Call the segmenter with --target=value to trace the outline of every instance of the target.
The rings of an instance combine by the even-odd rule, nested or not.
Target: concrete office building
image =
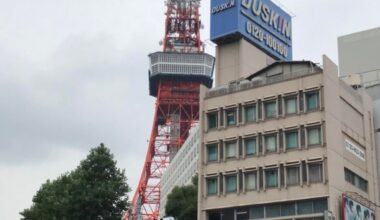
[[[380,164],[380,88],[380,27],[377,28],[347,35],[338,38],[339,60],[340,75],[342,79],[355,88],[359,90],[365,90],[373,98],[374,127],[375,131],[377,155],[378,168]],[[378,176],[380,176],[380,168],[378,171]],[[380,182],[379,184],[379,190],[380,188]]]
[[[175,186],[179,186],[188,185],[192,183],[192,179],[196,174],[198,170],[198,163],[200,143],[200,128],[199,123],[190,130],[189,136],[186,140],[180,149],[176,154],[168,167],[165,171],[162,177],[160,182],[161,186],[160,209],[160,217],[164,217],[166,215],[165,210],[165,206],[167,201],[167,197],[171,192]]]
[[[377,210],[378,198],[378,184],[373,123],[373,106],[371,97],[365,91],[356,91],[341,80],[338,75],[338,67],[324,55],[322,67],[310,61],[292,61],[291,16],[269,0],[262,1],[246,0],[242,1],[224,0],[212,0],[211,5],[211,40],[217,44],[216,59],[216,87],[209,90],[202,86],[200,101],[201,146],[199,158],[198,220],[236,220],[259,219],[282,220],[299,219],[308,220],[331,219],[374,219]]]
[[[345,206],[342,201],[343,194],[347,194],[373,211],[367,213],[374,215],[377,191],[377,181],[373,131],[372,126],[372,100],[366,93],[358,93],[338,78],[338,67],[324,55],[322,68],[309,61],[287,61],[277,62],[265,67],[242,79],[208,90],[204,87],[201,91],[201,104],[202,146],[200,152],[198,220],[283,219],[323,219],[327,211],[337,219],[343,219],[342,210]]]

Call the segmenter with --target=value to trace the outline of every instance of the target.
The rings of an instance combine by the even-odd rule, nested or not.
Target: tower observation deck
[[[189,130],[199,119],[199,96],[200,84],[211,88],[215,58],[203,52],[203,47],[200,38],[200,16],[199,12],[200,0],[166,0],[165,35],[163,41],[163,52],[156,52],[149,55],[150,60],[149,77],[149,95],[156,97],[156,102],[153,123],[146,156],[137,188],[131,202],[130,208],[124,217],[125,220],[157,220],[159,216],[160,192],[160,181],[163,173],[176,153],[189,135]]]

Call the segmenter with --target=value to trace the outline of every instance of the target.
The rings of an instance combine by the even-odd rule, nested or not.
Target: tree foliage
[[[174,188],[168,196],[167,201],[165,208],[165,211],[168,216],[171,216],[178,220],[197,220],[197,197],[198,189],[197,191],[198,176],[195,176],[192,181],[193,184],[179,187],[178,186],[174,187]]]
[[[130,190],[126,182],[124,170],[121,170],[116,167],[116,163],[109,149],[102,144],[95,148],[91,149],[89,154],[74,171],[64,174],[55,180],[51,181],[49,180],[41,186],[34,197],[32,206],[20,213],[24,220],[93,220],[99,219],[112,220],[121,219],[123,213],[127,208],[127,204],[128,198],[127,194]]]

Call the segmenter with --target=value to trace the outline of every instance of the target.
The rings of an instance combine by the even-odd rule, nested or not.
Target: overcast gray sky
[[[89,149],[103,142],[112,150],[118,162],[118,166],[125,169],[129,185],[135,190],[138,181],[146,150],[153,117],[154,98],[148,96],[148,54],[162,49],[157,43],[162,39],[164,28],[164,0],[63,0],[0,0],[0,197],[0,219],[5,220],[20,219],[19,212],[31,206],[31,199],[42,183],[76,167],[81,159],[85,157]],[[312,1],[290,0],[277,0],[295,15],[293,22],[293,45],[294,59],[303,59],[321,62],[321,54],[327,54],[337,63],[337,37],[346,34],[380,26],[380,0],[326,0]],[[209,39],[209,0],[202,1],[203,39]],[[207,45],[207,52],[214,53],[212,46]]]

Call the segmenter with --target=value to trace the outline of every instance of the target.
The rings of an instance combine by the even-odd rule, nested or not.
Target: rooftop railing
[[[240,80],[235,81],[227,85],[223,85],[215,88],[210,89],[206,94],[206,98],[216,97],[236,92],[252,89],[264,86],[281,82],[294,79],[300,78],[309,75],[315,74],[322,73],[322,69],[318,68],[309,68],[295,72],[285,73],[279,74],[272,76],[260,76],[254,77],[251,81],[246,79]]]

